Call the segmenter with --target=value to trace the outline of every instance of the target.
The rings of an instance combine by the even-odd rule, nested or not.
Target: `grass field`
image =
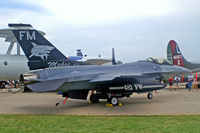
[[[0,133],[28,133],[32,132],[36,133],[40,132],[55,133],[61,132],[62,133],[66,132],[67,133],[95,133],[93,132],[101,133],[105,133],[109,132],[112,133],[136,133],[138,132],[147,133],[200,133],[200,116],[78,116],[56,115],[0,115]]]

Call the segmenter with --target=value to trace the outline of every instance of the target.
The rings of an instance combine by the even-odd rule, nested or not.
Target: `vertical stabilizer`
[[[116,65],[117,64],[115,58],[115,52],[113,47],[112,50],[112,65]]]
[[[27,28],[26,27],[22,27],[20,28],[13,28],[12,31],[18,43],[22,48],[29,62],[28,63],[29,69],[32,70],[45,68],[52,67],[57,67],[73,65],[80,65],[84,64],[84,63],[70,60],[63,54],[54,46],[43,36],[36,30],[35,29],[31,27]],[[13,25],[17,27],[19,25],[17,24]]]
[[[184,62],[187,62],[184,58],[177,44],[174,40],[170,40],[167,47],[167,58],[172,64],[184,67]]]
[[[79,56],[83,57],[83,55],[81,49],[77,49],[77,56]]]
[[[18,42],[21,46],[23,50],[29,61],[36,61],[41,60],[39,61],[53,60],[57,60],[66,59],[66,57],[54,46],[45,38],[37,31],[33,29],[15,29],[13,30],[12,30]]]

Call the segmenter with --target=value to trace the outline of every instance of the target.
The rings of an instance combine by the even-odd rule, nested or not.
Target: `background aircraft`
[[[83,55],[81,49],[78,49],[77,52],[77,56],[68,56],[67,58],[70,60],[78,61],[82,61],[83,57]]]
[[[115,52],[113,47],[112,50],[112,58],[110,59],[101,58],[101,56],[100,54],[98,58],[93,57],[89,57],[88,59],[87,55],[84,59],[85,59],[84,63],[85,62],[89,64],[98,65],[113,65],[122,64],[122,61],[116,60],[115,57]]]
[[[112,50],[112,59],[110,59],[102,58],[100,54],[98,57],[92,57],[85,55],[82,54],[81,49],[78,49],[77,52],[77,56],[68,56],[68,59],[73,60],[80,61],[93,65],[111,65],[122,64],[122,62],[117,60],[116,62],[115,58],[114,47]]]
[[[200,63],[192,63],[187,61],[182,54],[180,50],[178,45],[177,44],[174,40],[170,40],[172,41],[169,41],[167,48],[167,59],[173,64],[179,66],[184,67],[188,69],[192,70],[192,72],[200,72]]]
[[[148,92],[148,97],[150,100],[153,96],[151,92],[165,87],[166,85],[162,83],[163,75],[167,74],[176,73],[186,73],[191,71],[184,68],[176,66],[169,64],[160,64],[151,59],[147,61],[139,61],[137,62],[118,65],[105,66],[91,65],[77,66],[69,67],[55,68],[40,70],[24,74],[21,75],[20,80],[22,82],[29,88],[33,91],[36,92],[57,91],[62,92],[63,97],[67,97],[77,99],[86,99],[88,95],[89,90],[95,90],[97,93],[90,95],[90,99],[93,103],[99,102],[99,99],[106,99],[113,105],[118,105],[118,98],[124,97],[128,97],[134,93],[141,93]],[[21,46],[29,62],[33,62],[28,66],[31,68],[38,66],[37,61],[44,62],[48,59],[55,59],[60,54],[58,50],[49,42],[34,29],[32,28],[30,29],[22,29],[18,30],[14,29],[12,31],[18,42]]]
[[[19,28],[29,26],[27,25],[22,25],[18,24],[20,25],[14,27],[13,25],[8,25],[10,28],[5,29],[1,29],[0,32],[0,36],[1,38],[5,38],[5,42],[6,42],[10,43],[7,52],[4,54],[0,54],[0,80],[15,80],[19,79],[20,74],[29,71],[29,69],[27,65],[27,59],[24,54],[23,56],[20,51],[20,46],[17,42],[11,30],[11,28],[15,28]],[[12,54],[13,50],[14,52],[14,47],[16,44],[16,54]],[[39,30],[40,34],[45,35],[45,33]]]

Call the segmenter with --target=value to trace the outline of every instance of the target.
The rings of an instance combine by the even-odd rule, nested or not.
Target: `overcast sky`
[[[166,50],[169,40],[175,40],[179,45],[180,49],[187,60],[200,62],[200,56],[199,52],[200,48],[200,7],[199,9],[200,1],[198,0],[36,0],[32,1],[26,0],[0,0],[0,28],[7,28],[7,23],[30,23],[35,28],[44,31],[47,39],[67,56],[71,55],[75,55],[76,49],[81,48],[86,55],[96,57],[100,54],[104,57],[108,58],[111,57],[111,49],[115,47],[116,58],[125,62],[129,62],[147,58],[148,57],[166,57]],[[1,47],[0,52],[4,51]]]

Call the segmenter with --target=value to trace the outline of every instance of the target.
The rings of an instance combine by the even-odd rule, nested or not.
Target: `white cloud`
[[[104,55],[110,58],[112,46],[116,49],[117,57],[120,59],[127,61],[133,61],[137,59],[142,59],[151,56],[157,56],[166,57],[166,47],[169,40],[174,39],[181,43],[186,42],[185,44],[196,45],[200,42],[198,38],[200,29],[198,27],[200,21],[197,16],[199,11],[198,4],[200,3],[195,0],[188,1],[186,0],[179,0],[175,1],[169,0],[56,0],[36,0],[32,1],[22,0],[13,0],[16,2],[20,2],[20,4],[24,2],[29,6],[24,9],[16,8],[4,8],[0,10],[0,28],[6,28],[8,23],[30,23],[35,28],[46,32],[47,39],[51,42],[66,55],[74,55],[77,48],[81,48],[87,55],[95,56],[100,53],[103,57]],[[45,9],[38,11],[27,8],[32,5]],[[198,45],[195,50],[199,49],[200,45]],[[192,52],[194,55],[196,52]],[[0,54],[3,49],[1,49]]]
[[[173,11],[168,1],[152,0],[151,1],[147,0],[57,0],[59,1],[51,0],[41,0],[43,1],[38,1],[34,4],[39,4],[43,6],[44,8],[48,10],[53,14],[55,19],[62,21],[69,24],[92,24],[107,23],[115,21],[125,21],[128,19],[132,19],[136,17],[158,16],[169,14]]]

